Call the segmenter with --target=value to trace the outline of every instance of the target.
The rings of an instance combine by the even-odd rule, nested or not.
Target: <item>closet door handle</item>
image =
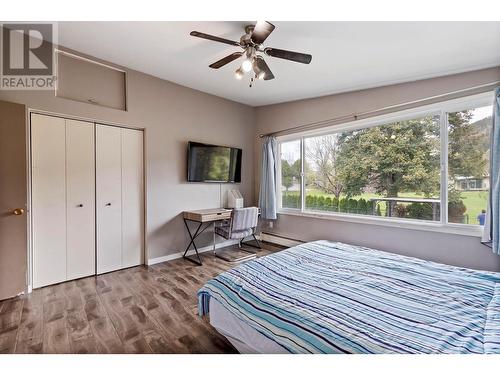
[[[111,203],[106,203],[105,206],[111,206]]]
[[[83,207],[83,204],[78,204],[77,207],[79,208]]]
[[[23,215],[25,212],[26,211],[22,208],[17,208],[13,210],[12,213],[14,215]]]

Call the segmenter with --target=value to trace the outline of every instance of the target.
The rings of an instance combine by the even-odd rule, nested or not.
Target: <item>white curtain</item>
[[[276,137],[266,137],[262,145],[262,160],[260,184],[259,205],[261,212],[261,217],[264,219],[269,219],[273,220],[277,218],[276,186],[277,176],[278,149]]]

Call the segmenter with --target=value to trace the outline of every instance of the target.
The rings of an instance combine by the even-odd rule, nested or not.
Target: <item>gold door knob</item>
[[[15,209],[11,212],[15,215],[20,215],[24,214],[25,210],[22,208],[17,208]]]

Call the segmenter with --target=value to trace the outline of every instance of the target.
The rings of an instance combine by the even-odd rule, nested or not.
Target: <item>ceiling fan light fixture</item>
[[[242,64],[235,72],[235,78],[240,80],[244,77],[246,73],[251,73],[251,83],[256,79],[268,81],[276,78],[262,56],[268,56],[309,65],[312,59],[312,55],[286,50],[264,46],[264,43],[276,27],[268,21],[259,21],[254,25],[247,25],[245,28],[245,34],[241,36],[239,41],[235,41],[196,31],[192,31],[190,35],[196,37],[241,48],[243,51],[234,52],[227,56],[209,65],[210,68],[215,69],[221,68],[241,57],[243,58]]]
[[[241,80],[243,78],[244,74],[244,72],[241,67],[239,68],[235,71],[235,78],[239,80]]]
[[[242,62],[241,69],[245,72],[250,72],[252,70],[253,66],[251,59],[247,58]]]

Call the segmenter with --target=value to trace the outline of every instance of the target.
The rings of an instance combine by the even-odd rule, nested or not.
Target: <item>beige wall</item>
[[[247,202],[251,202],[254,195],[253,167],[254,145],[254,109],[250,107],[213,96],[134,71],[128,70],[128,111],[126,112],[55,97],[53,92],[13,91],[0,91],[0,100],[26,104],[27,108],[54,112],[63,115],[79,116],[100,121],[145,128],[146,194],[146,229],[147,247],[150,259],[184,251],[188,239],[181,217],[182,210],[220,207],[221,184],[195,184],[186,182],[186,163],[187,141],[191,140],[239,147],[243,149],[242,183],[235,186],[241,191]],[[208,233],[205,239],[200,239],[199,245],[208,245],[212,238]],[[225,191],[234,186],[226,184],[221,186],[223,195]]]
[[[304,240],[327,239],[368,246],[380,249],[466,267],[500,271],[500,257],[492,254],[490,249],[480,244],[479,238],[432,232],[418,231],[384,226],[370,225],[286,215],[280,215],[273,229],[264,230],[280,234],[293,238]],[[261,142],[257,135],[310,123],[367,111],[442,94],[449,92],[500,80],[500,67],[455,75],[329,96],[261,107],[256,109],[256,123],[255,192],[257,200],[260,172],[260,156]]]

